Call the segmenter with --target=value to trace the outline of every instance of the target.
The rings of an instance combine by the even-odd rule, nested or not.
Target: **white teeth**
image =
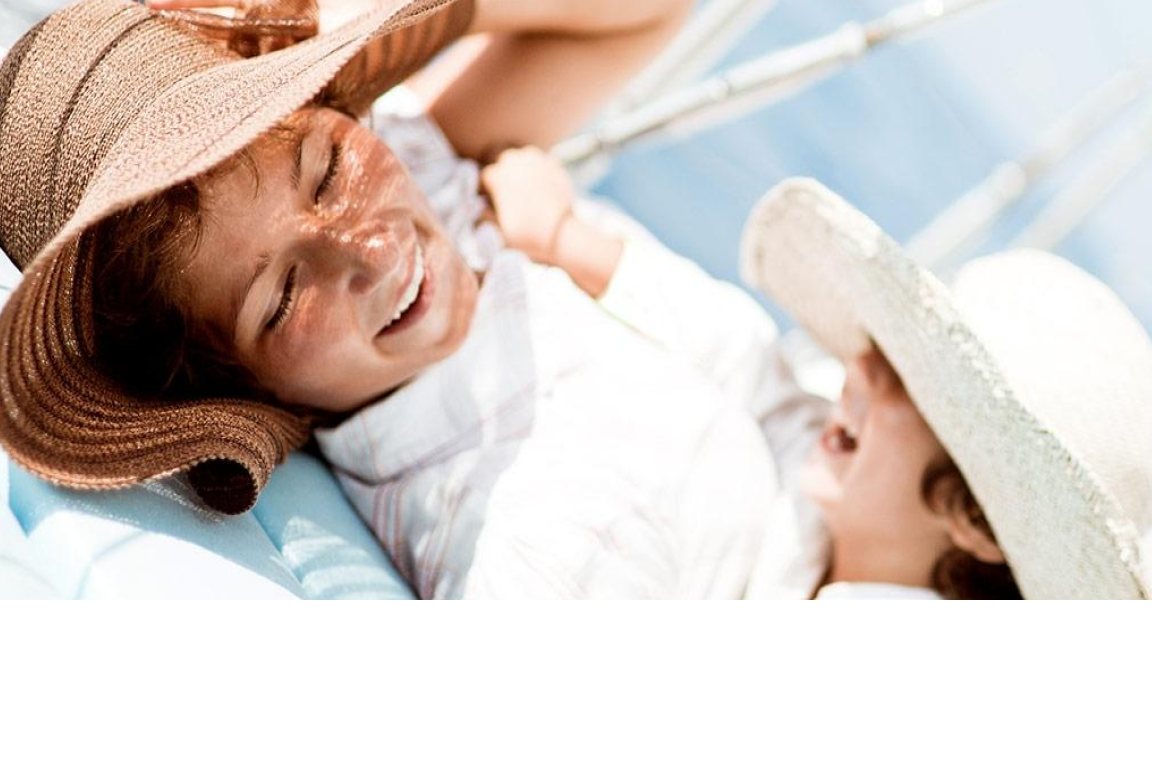
[[[385,328],[399,319],[412,305],[418,297],[425,274],[424,254],[422,244],[417,243],[417,250],[415,258],[415,265],[412,278],[401,297],[395,313]]]

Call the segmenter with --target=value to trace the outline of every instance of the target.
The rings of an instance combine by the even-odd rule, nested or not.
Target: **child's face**
[[[880,352],[874,349],[848,363],[842,397],[833,410],[820,441],[806,465],[801,478],[803,491],[823,508],[827,524],[837,546],[845,545],[892,553],[911,562],[919,553],[928,563],[951,544],[949,519],[932,512],[922,495],[922,480],[928,467],[946,458],[946,452],[907,394],[898,376]]]
[[[243,163],[203,184],[204,232],[190,266],[181,273],[178,287],[195,317],[207,321],[226,339],[231,339],[236,356],[266,389],[283,402],[345,412],[378,398],[457,349],[467,333],[476,302],[477,280],[444,232],[424,196],[397,159],[373,133],[345,115],[329,109],[308,108],[292,118],[293,138],[268,137],[251,148],[259,183]]]

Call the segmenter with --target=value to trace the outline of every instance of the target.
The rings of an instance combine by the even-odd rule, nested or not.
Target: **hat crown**
[[[1040,251],[1020,250],[974,260],[959,271],[951,285],[957,307],[996,360],[1020,401],[1054,432],[1073,454],[1091,470],[1100,486],[1112,495],[1138,533],[1152,529],[1152,344],[1143,328],[1113,292],[1096,279],[1062,259]]]
[[[56,12],[24,35],[0,64],[0,214],[0,246],[22,270],[74,214],[90,182],[125,129],[149,102],[174,84],[229,57],[221,49],[174,22],[168,21],[127,0],[89,0]]]

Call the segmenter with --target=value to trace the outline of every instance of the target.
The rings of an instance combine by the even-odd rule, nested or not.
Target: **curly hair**
[[[937,592],[949,599],[1021,599],[1021,594],[1008,564],[984,562],[958,547],[953,547],[936,560],[931,575],[931,584]],[[955,509],[991,540],[995,542],[995,535],[971,489],[955,463],[949,457],[927,468],[921,482],[921,495],[927,505],[937,514],[955,514]]]

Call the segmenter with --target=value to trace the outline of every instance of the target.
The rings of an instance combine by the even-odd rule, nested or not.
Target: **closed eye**
[[[314,203],[319,204],[324,194],[329,190],[339,171],[341,156],[341,150],[339,144],[333,143],[331,146],[329,161],[325,174],[317,188],[314,197]]]
[[[283,324],[293,306],[295,298],[296,280],[296,268],[294,265],[289,271],[285,282],[281,300],[275,312],[268,322],[265,327],[266,331],[272,331]]]
[[[271,332],[282,326],[290,314],[295,300],[297,269],[294,265],[289,271],[285,280],[282,296],[276,310],[265,326],[266,331]],[[319,204],[323,196],[331,187],[340,170],[341,151],[339,144],[333,143],[331,147],[328,164],[324,175],[316,189],[314,196],[315,203]]]

